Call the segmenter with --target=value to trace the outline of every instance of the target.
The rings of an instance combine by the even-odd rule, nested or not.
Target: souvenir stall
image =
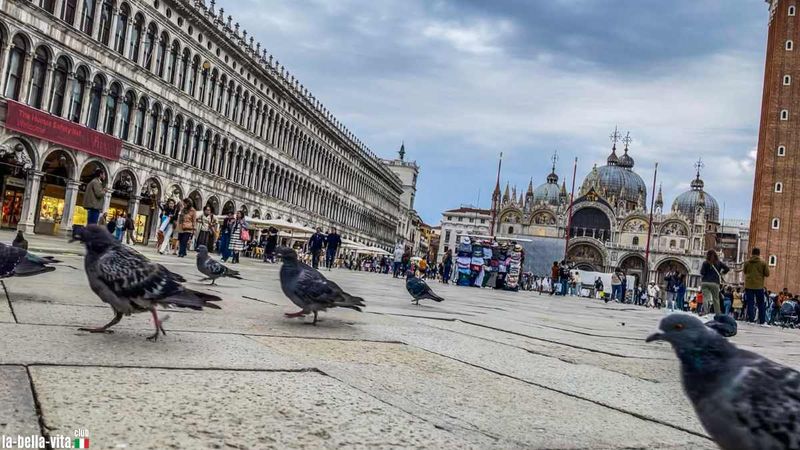
[[[457,285],[464,286],[489,287],[495,289],[504,289],[514,291],[519,290],[520,278],[525,255],[523,247],[519,243],[524,239],[516,239],[476,235],[462,235],[457,237],[458,243],[454,279]]]

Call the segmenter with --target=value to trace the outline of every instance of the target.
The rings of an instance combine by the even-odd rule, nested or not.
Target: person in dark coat
[[[275,251],[277,246],[278,236],[278,230],[271,226],[268,230],[265,244],[264,253],[264,262],[268,261],[274,263],[275,261]]]
[[[325,244],[326,240],[325,235],[321,232],[321,228],[317,227],[315,233],[311,237],[309,241],[309,249],[312,255],[312,266],[314,269],[318,269],[319,261],[322,249]]]
[[[327,247],[326,250],[325,267],[330,271],[336,258],[336,255],[341,244],[341,238],[337,231],[336,227],[332,227],[330,233],[327,235],[326,240]]]

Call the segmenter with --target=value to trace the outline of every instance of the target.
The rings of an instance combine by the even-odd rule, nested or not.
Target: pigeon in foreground
[[[361,312],[361,307],[365,306],[363,299],[346,293],[335,283],[326,279],[321,273],[298,260],[296,252],[288,247],[278,247],[275,254],[282,258],[283,263],[280,272],[280,281],[283,292],[294,304],[301,308],[300,312],[285,315],[290,318],[301,317],[313,312],[314,318],[312,324],[316,325],[318,311],[323,311],[329,308],[338,307],[349,308]]]
[[[717,331],[720,334],[725,337],[732,337],[736,335],[738,330],[738,325],[735,319],[728,315],[722,314],[716,314],[711,321],[705,322],[706,326]]]
[[[723,450],[767,450],[800,449],[800,372],[779,364],[754,353],[739,349],[716,331],[704,325],[702,321],[688,314],[676,313],[662,319],[658,331],[647,338],[646,342],[665,341],[670,343],[680,359],[684,389],[705,429]]]
[[[12,243],[12,246],[18,248],[25,249],[23,250],[28,250],[28,241],[24,238],[23,231],[20,230],[19,229],[15,238]]]
[[[412,302],[418,306],[420,300],[425,299],[430,299],[441,303],[444,299],[434,293],[424,280],[416,277],[413,270],[408,270],[406,274],[406,289],[413,298]]]
[[[211,285],[215,285],[216,278],[228,277],[241,280],[242,279],[239,272],[231,269],[215,260],[209,256],[207,247],[205,245],[201,245],[196,248],[197,256],[196,261],[197,269],[203,274],[207,276],[199,281],[212,280]]]
[[[61,263],[60,261],[48,256],[42,257],[29,253],[25,249],[14,246],[10,246],[0,243],[0,284],[10,302],[10,298],[4,282],[1,278],[18,277],[25,277],[50,272],[56,269],[49,264]]]
[[[156,305],[170,305],[197,310],[201,310],[205,307],[216,309],[221,308],[212,302],[221,301],[219,297],[190,290],[183,287],[181,283],[187,281],[181,276],[171,272],[161,265],[150,261],[143,255],[118,241],[102,227],[90,224],[75,237],[86,246],[85,268],[90,287],[101,300],[111,306],[114,312],[114,318],[105,326],[98,328],[81,328],[80,330],[95,333],[110,333],[109,328],[119,322],[123,315],[148,311],[152,314],[155,326],[155,333],[147,339],[156,341],[160,332],[166,334],[156,311]]]

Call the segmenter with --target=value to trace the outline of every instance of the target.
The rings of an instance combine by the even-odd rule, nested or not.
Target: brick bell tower
[[[760,247],[762,257],[770,266],[771,275],[767,281],[767,288],[775,292],[787,287],[793,293],[800,293],[800,16],[798,12],[800,0],[765,0],[769,5],[769,21],[762,105],[750,229],[750,248]]]

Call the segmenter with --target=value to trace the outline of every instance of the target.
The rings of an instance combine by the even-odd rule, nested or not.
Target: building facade
[[[409,161],[405,160],[406,150],[403,142],[399,150],[397,159],[389,159],[383,160],[384,164],[399,178],[402,186],[402,194],[400,200],[400,218],[397,223],[397,243],[411,250],[411,254],[419,256],[421,241],[421,226],[423,222],[414,208],[416,193],[416,188],[419,172],[419,167],[415,161]]]
[[[490,234],[492,214],[490,210],[482,209],[467,205],[464,205],[458,208],[449,210],[442,213],[442,218],[440,226],[440,231],[438,247],[437,260],[442,262],[444,254],[448,250],[453,250],[457,248],[457,244],[459,236],[487,236]]]
[[[669,209],[665,209],[663,197],[660,188],[654,203],[649,262],[645,263],[650,217],[647,206],[647,187],[641,177],[634,171],[635,163],[629,152],[630,137],[623,139],[626,144],[622,155],[618,155],[616,145],[620,136],[615,132],[612,136],[613,146],[604,166],[595,166],[583,180],[570,211],[570,200],[563,182],[560,186],[554,165],[545,182],[534,189],[532,182],[524,194],[507,186],[498,206],[495,234],[508,239],[545,238],[565,240],[569,232],[569,245],[566,251],[566,259],[580,269],[602,272],[609,272],[618,267],[640,280],[646,279],[662,281],[665,274],[672,270],[685,274],[689,287],[697,287],[700,282],[700,269],[707,249],[716,247],[716,236],[720,222],[718,202],[707,192],[700,176],[700,162],[690,189],[677,197]]]
[[[798,13],[798,2],[794,0],[769,0],[769,22],[765,74],[750,227],[750,246],[760,248],[763,256],[771,267],[771,275],[767,280],[767,287],[773,291],[787,288],[792,292],[800,292],[800,209],[796,206],[800,198],[800,172],[796,169],[800,158],[800,91],[797,86],[800,79],[800,24]]]
[[[66,232],[82,219],[82,190],[96,168],[108,174],[107,208],[133,213],[141,239],[154,235],[158,203],[169,198],[190,198],[198,208],[209,205],[218,213],[240,210],[255,218],[281,218],[311,226],[338,227],[346,239],[390,249],[394,245],[403,189],[398,177],[322,105],[301,83],[212,1],[144,0],[0,0],[0,173],[4,198],[0,226],[44,233]]]

